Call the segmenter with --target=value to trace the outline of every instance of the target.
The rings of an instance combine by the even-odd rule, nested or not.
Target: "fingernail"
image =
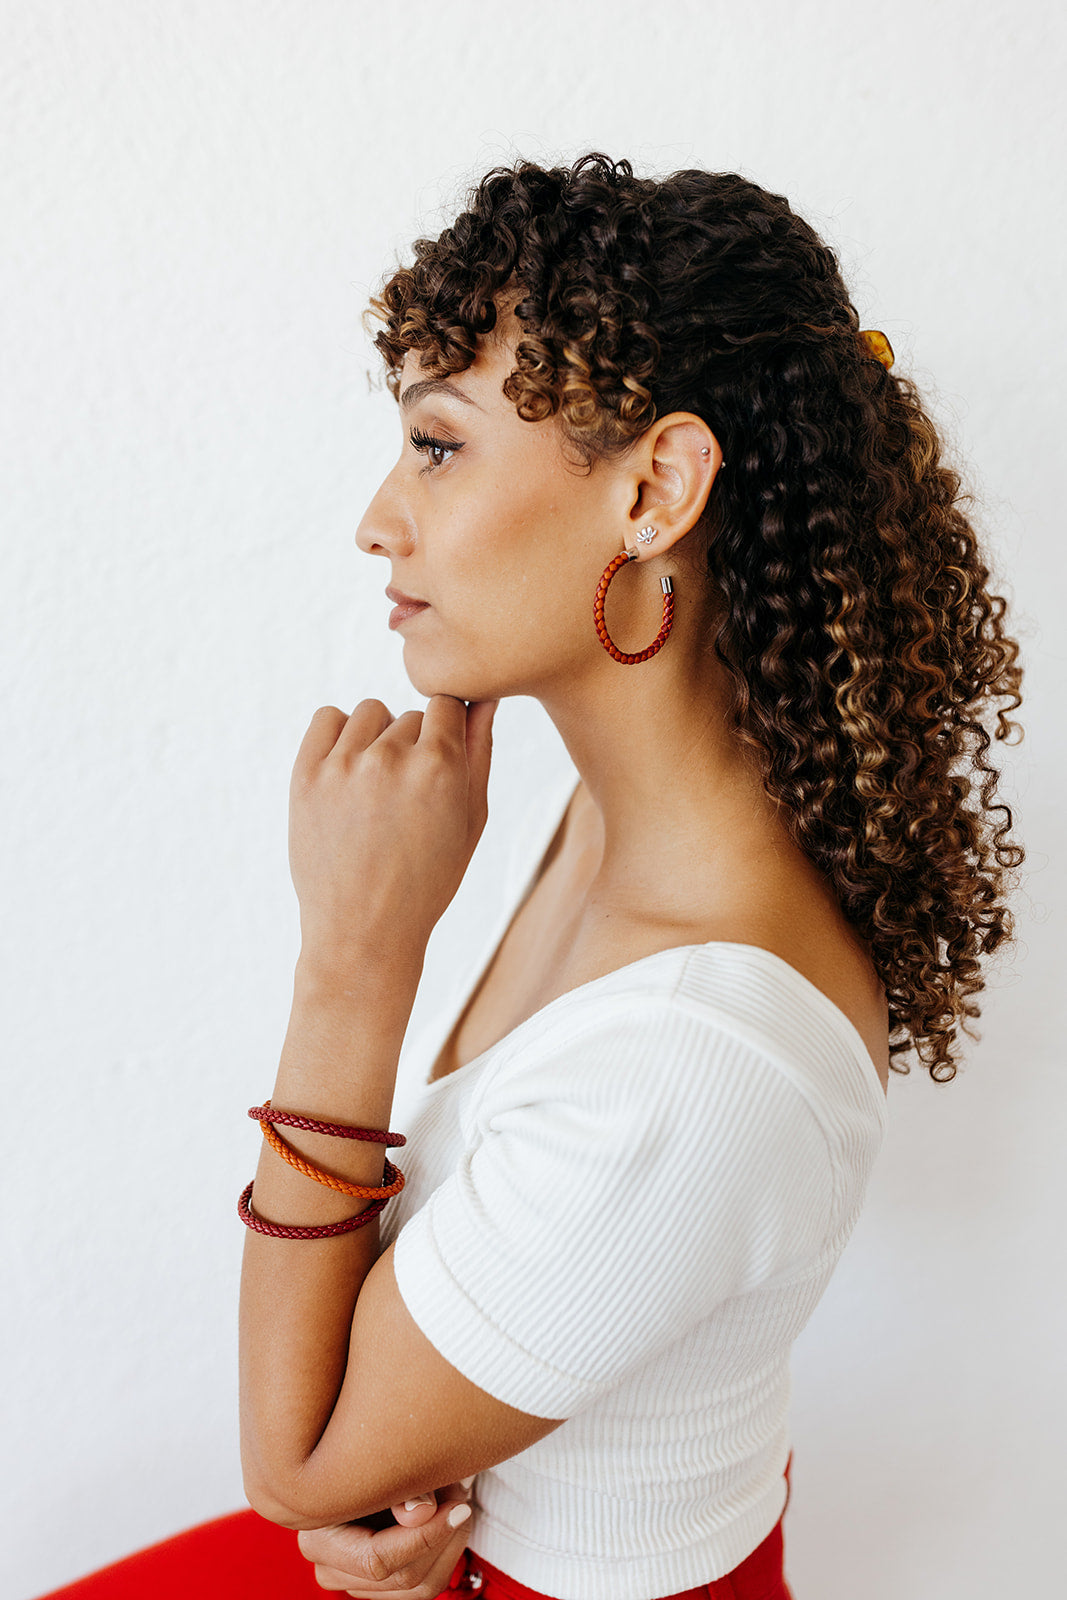
[[[475,1480],[475,1474],[460,1480],[462,1487],[466,1490],[470,1490]]]
[[[448,1514],[447,1520],[450,1526],[457,1528],[471,1516],[471,1508],[465,1502],[452,1507]]]
[[[416,1498],[405,1501],[405,1510],[411,1511],[422,1505],[427,1504],[435,1503],[435,1495],[425,1494]]]

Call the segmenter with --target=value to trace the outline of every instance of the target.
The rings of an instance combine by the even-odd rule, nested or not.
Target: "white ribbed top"
[[[392,1121],[408,1134],[405,1188],[382,1215],[383,1241],[394,1241],[398,1288],[415,1322],[449,1362],[497,1399],[535,1415],[569,1420],[531,1448],[477,1477],[471,1549],[527,1586],[563,1600],[647,1600],[712,1581],[737,1565],[772,1529],[785,1505],[790,1347],[818,1301],[857,1217],[872,1163],[887,1127],[885,1097],[861,1035],[835,1005],[783,959],[754,945],[716,942],[657,952],[556,999],[475,1060],[430,1085],[424,1080],[469,991],[464,989],[445,1027],[426,1029],[406,1056]],[[470,972],[471,986],[497,945],[530,878],[530,869],[512,880],[485,958]],[[535,828],[531,864],[537,866],[573,788],[573,776],[542,840]]]

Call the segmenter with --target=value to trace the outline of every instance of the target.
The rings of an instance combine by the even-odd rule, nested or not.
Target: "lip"
[[[428,602],[422,601],[408,595],[390,585],[385,591],[386,597],[398,603],[390,614],[388,621],[389,628],[393,629],[409,618],[428,608]]]

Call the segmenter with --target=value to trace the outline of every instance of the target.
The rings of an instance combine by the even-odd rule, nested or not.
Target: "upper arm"
[[[679,1338],[724,1300],[805,1262],[826,1236],[834,1178],[825,1137],[804,1097],[768,1054],[710,1016],[636,997],[624,1011],[567,1028],[486,1086],[473,1136],[453,1172],[408,1220],[363,1283],[353,1318],[347,1375],[329,1424],[307,1463],[298,1491],[299,1505],[322,1521],[353,1518],[484,1469],[524,1450],[619,1383],[633,1368]]]
[[[442,1356],[414,1321],[396,1285],[392,1245],[383,1253],[365,1279],[354,1311],[347,1375],[329,1423],[291,1495],[294,1504],[275,1510],[274,1519],[300,1528],[359,1519],[428,1490],[450,1484],[519,1453],[561,1425],[562,1420],[532,1416],[492,1397]]]

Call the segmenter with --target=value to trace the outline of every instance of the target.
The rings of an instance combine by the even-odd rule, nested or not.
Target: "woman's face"
[[[597,668],[604,653],[593,626],[593,595],[606,564],[630,541],[628,489],[610,467],[598,462],[587,477],[565,445],[556,420],[523,422],[500,388],[514,365],[512,337],[480,342],[477,359],[467,370],[444,381],[430,379],[416,352],[408,352],[401,374],[399,416],[402,438],[399,458],[370,503],[355,536],[360,550],[388,558],[382,581],[429,605],[400,624],[406,670],[414,688],[426,697],[441,692],[468,700],[549,691],[554,680]]]

